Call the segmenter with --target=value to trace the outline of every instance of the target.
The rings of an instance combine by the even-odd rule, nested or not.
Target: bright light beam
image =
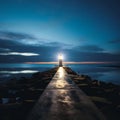
[[[62,60],[63,59],[63,55],[61,54],[60,54],[57,56],[59,57],[57,58]]]

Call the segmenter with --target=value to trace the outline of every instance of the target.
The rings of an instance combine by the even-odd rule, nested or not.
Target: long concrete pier
[[[28,117],[28,120],[105,120],[104,116],[103,115],[96,107],[91,101],[85,94],[82,90],[79,89],[66,72],[63,67],[59,67],[58,71],[56,73],[51,81],[41,96],[31,112]]]

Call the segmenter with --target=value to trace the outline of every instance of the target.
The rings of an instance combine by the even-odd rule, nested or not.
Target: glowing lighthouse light
[[[61,54],[58,55],[59,63],[59,67],[62,67],[63,66],[62,62],[63,58],[63,55]]]
[[[61,54],[60,54],[57,56],[59,57],[57,58],[62,60],[63,59],[63,55]]]

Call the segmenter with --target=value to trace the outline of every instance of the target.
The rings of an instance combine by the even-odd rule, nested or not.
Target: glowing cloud
[[[35,53],[26,53],[14,52],[10,52],[6,53],[0,53],[0,55],[14,55],[27,56],[39,56],[39,54]]]
[[[22,74],[31,73],[35,73],[39,71],[35,70],[24,70],[22,71],[0,71],[0,73],[7,74]]]

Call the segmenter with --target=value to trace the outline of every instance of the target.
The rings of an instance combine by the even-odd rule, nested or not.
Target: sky
[[[119,62],[120,60],[120,6],[119,8],[120,0],[0,0],[0,63],[38,62],[48,62],[57,61],[57,57],[59,53],[62,53],[64,57],[64,61],[85,62],[89,61],[102,62],[108,61],[113,62]]]

